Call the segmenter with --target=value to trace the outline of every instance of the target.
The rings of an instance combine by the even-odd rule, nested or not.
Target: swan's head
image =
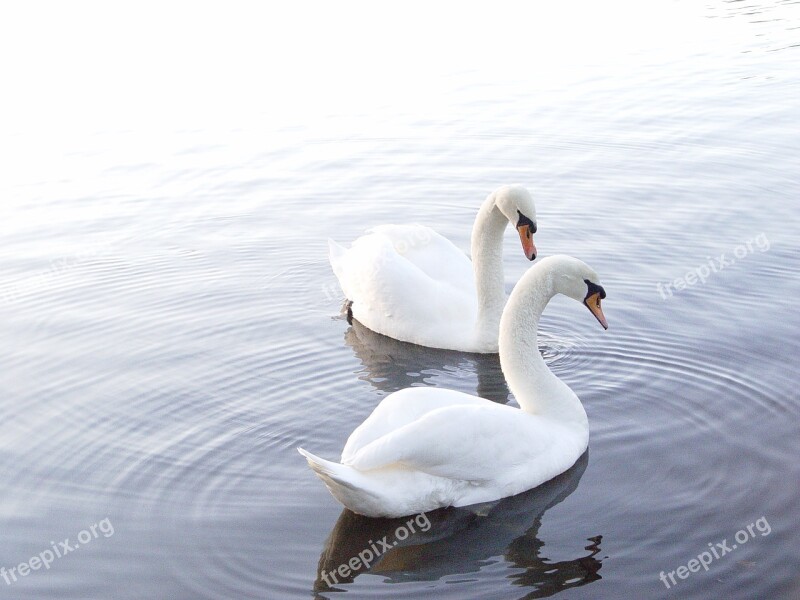
[[[596,318],[605,330],[609,328],[601,307],[601,300],[606,297],[606,292],[600,283],[597,273],[581,260],[567,256],[555,256],[545,260],[556,262],[554,283],[556,292],[561,293],[584,304]]]
[[[533,234],[537,231],[535,206],[532,198],[527,189],[519,185],[508,185],[501,187],[494,192],[495,200],[495,205],[502,213],[517,229],[525,255],[531,261],[536,258],[536,249],[533,239]]]

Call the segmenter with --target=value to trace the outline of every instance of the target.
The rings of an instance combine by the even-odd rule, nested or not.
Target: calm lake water
[[[4,20],[10,106],[4,115],[2,195],[0,433],[0,598],[388,598],[503,599],[542,598],[800,598],[800,399],[798,393],[800,266],[797,211],[800,188],[800,3],[773,1],[567,4],[517,13],[506,6],[465,13],[462,7],[299,6],[284,14],[248,8],[113,11],[102,6],[15,14]],[[337,457],[348,435],[388,393],[413,384],[451,388],[512,404],[497,358],[423,349],[382,338],[341,318],[342,295],[326,260],[328,236],[346,244],[374,224],[419,222],[433,227],[466,250],[476,208],[492,188],[515,181],[527,185],[537,199],[540,254],[569,253],[597,270],[606,289],[607,332],[582,308],[563,298],[552,301],[541,323],[540,346],[548,365],[583,399],[591,424],[590,450],[570,471],[539,488],[479,510],[447,510],[428,515],[429,526],[401,541],[405,520],[370,520],[343,511],[294,449],[300,445],[327,458]],[[324,576],[385,537],[393,545],[370,570],[326,582]],[[509,230],[504,259],[508,291],[529,265]],[[691,572],[692,560],[714,550],[708,569]]]

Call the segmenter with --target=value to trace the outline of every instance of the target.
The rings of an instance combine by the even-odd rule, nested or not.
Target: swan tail
[[[302,448],[298,447],[298,452],[305,457],[309,465],[312,469],[325,483],[330,489],[331,485],[349,487],[351,490],[354,486],[352,480],[355,473],[355,469],[341,464],[323,459],[309,452]]]
[[[376,499],[373,493],[366,489],[367,485],[363,475],[356,469],[339,463],[325,460],[299,447],[298,452],[305,457],[310,467],[325,484],[332,495],[343,505],[357,513],[370,515],[373,511]]]
[[[336,266],[347,251],[346,249],[331,238],[328,238],[328,251],[329,260],[331,264],[336,271]]]
[[[328,254],[329,262],[342,290],[349,299],[348,292],[345,288],[343,279],[344,271],[343,261],[344,257],[347,252],[346,248],[342,246],[332,239],[328,237]]]

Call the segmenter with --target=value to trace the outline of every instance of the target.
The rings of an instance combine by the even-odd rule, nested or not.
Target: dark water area
[[[205,67],[171,85],[176,60],[171,29],[155,31],[155,50],[141,49],[151,73],[129,71],[132,86],[116,93],[88,76],[71,85],[95,85],[45,111],[18,112],[3,145],[6,167],[0,211],[0,337],[4,340],[0,376],[0,531],[0,598],[544,598],[800,598],[800,399],[798,395],[800,256],[798,249],[800,4],[792,2],[664,2],[598,7],[573,2],[548,15],[463,14],[438,46],[435,27],[450,24],[451,12],[395,14],[399,32],[419,25],[417,46],[404,45],[405,35],[377,26],[355,44],[356,24],[318,7],[320,24],[308,24],[309,47],[330,50],[275,54],[281,22],[289,32],[307,16],[298,7],[260,37],[256,20],[203,12],[193,49],[218,26],[228,44],[219,63],[207,49]],[[539,346],[549,367],[581,397],[590,419],[589,450],[572,469],[541,487],[487,506],[437,511],[409,530],[408,519],[367,519],[342,510],[294,449],[300,445],[326,458],[337,458],[349,434],[388,393],[414,384],[450,388],[513,404],[496,358],[414,347],[348,324],[341,311],[343,298],[327,260],[327,237],[347,244],[374,224],[418,222],[432,227],[466,250],[477,206],[500,183],[526,184],[537,202],[539,255],[570,254],[590,264],[603,280],[608,332],[570,300],[554,298],[542,318]],[[384,539],[394,543],[366,568],[332,580],[324,576]],[[509,230],[504,261],[507,291],[529,266]],[[138,86],[166,85],[163,110]],[[707,570],[690,562],[715,550]]]

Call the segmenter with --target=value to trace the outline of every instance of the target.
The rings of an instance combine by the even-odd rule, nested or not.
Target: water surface
[[[1,262],[0,333],[5,341],[0,386],[1,566],[10,569],[107,519],[112,526],[50,565],[0,587],[2,598],[386,598],[793,598],[800,594],[799,419],[797,380],[800,280],[797,239],[800,6],[795,2],[587,4],[529,12],[464,13],[460,7],[400,10],[303,8],[280,14],[169,11],[154,25],[143,15],[107,15],[109,31],[95,34],[75,16],[24,14],[13,41],[31,68],[12,72],[32,93],[5,115]],[[393,547],[373,567],[330,585],[322,576],[402,526],[405,520],[368,520],[343,511],[294,450],[299,446],[336,458],[349,434],[389,392],[411,385],[447,387],[512,404],[496,358],[416,348],[347,324],[340,311],[343,299],[325,258],[328,236],[345,244],[376,223],[428,224],[466,250],[474,214],[487,192],[508,181],[526,184],[537,199],[540,254],[570,253],[593,265],[606,289],[607,332],[581,307],[563,298],[552,301],[541,323],[540,344],[547,363],[582,398],[591,422],[590,450],[570,471],[542,487],[491,506],[431,513],[430,526]],[[768,526],[704,569],[668,587],[658,579],[763,518]],[[528,266],[510,231],[504,258],[508,291]],[[37,25],[62,42],[62,53],[45,54],[20,32]],[[151,34],[146,45],[133,34],[139,27]],[[707,265],[718,270],[689,283]]]

